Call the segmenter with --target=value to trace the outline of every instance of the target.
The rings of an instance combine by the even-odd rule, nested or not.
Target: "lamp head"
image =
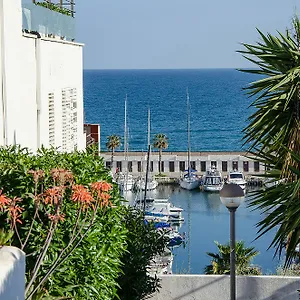
[[[220,193],[220,198],[222,203],[228,208],[238,208],[240,205],[244,200],[244,192],[242,188],[239,185],[235,184],[225,184],[221,190]]]

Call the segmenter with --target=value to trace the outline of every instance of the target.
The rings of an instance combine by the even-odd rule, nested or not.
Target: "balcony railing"
[[[50,37],[58,37],[62,39],[73,41],[75,40],[75,35],[74,0],[64,0],[60,8],[60,3],[55,3],[48,1],[40,1],[39,4],[35,3],[31,0],[22,0],[22,27],[25,32],[31,32],[38,33],[43,36]],[[74,4],[69,9],[65,8],[66,4],[71,2]]]

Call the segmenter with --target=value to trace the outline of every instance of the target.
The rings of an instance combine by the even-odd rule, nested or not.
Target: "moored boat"
[[[244,191],[246,189],[246,185],[247,183],[242,172],[235,170],[230,172],[229,173],[227,179],[227,183],[230,184],[235,184],[239,185]]]
[[[220,171],[219,171],[214,167],[213,166],[210,170],[206,171],[205,175],[203,177],[203,190],[209,192],[218,192],[222,189],[223,185],[222,176]]]

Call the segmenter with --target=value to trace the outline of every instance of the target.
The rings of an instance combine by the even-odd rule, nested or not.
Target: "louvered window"
[[[51,146],[55,146],[55,114],[54,99],[54,95],[53,93],[49,93],[48,96],[49,118],[49,145]]]
[[[77,92],[76,88],[67,88],[62,90],[62,147],[63,151],[69,152],[74,150],[77,146]]]

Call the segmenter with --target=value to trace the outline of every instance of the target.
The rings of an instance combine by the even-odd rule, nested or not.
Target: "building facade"
[[[53,146],[62,151],[80,150],[85,148],[85,137],[83,123],[83,83],[82,44],[74,42],[75,38],[75,19],[71,16],[62,14],[34,4],[31,0],[0,0],[0,146],[16,144],[29,148],[34,151],[42,146],[47,147]]]
[[[254,176],[265,172],[265,167],[257,161],[253,155],[252,156],[244,152],[192,152],[190,161],[191,163],[191,167],[196,170],[199,175],[202,175],[213,166],[214,166],[225,175],[229,172],[235,170],[242,171],[245,175]],[[112,168],[113,172],[117,171],[123,171],[127,170],[135,176],[143,175],[146,171],[147,157],[147,153],[143,152],[129,152],[126,159],[123,152],[114,152],[114,159]],[[161,171],[164,174],[172,178],[178,178],[188,167],[187,156],[187,152],[163,152],[162,158]],[[149,170],[154,175],[159,173],[159,156],[157,152],[152,152],[150,158]],[[105,164],[107,168],[111,168],[111,152],[100,153],[104,160]]]

